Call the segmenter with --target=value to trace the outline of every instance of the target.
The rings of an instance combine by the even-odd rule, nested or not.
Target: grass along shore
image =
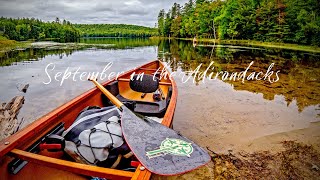
[[[31,44],[32,43],[27,41],[19,42],[14,40],[10,40],[5,37],[0,35],[0,52],[4,52],[9,51],[15,49],[21,49],[21,48],[23,49],[29,47]]]
[[[284,43],[270,42],[263,42],[251,40],[219,40],[203,38],[199,38],[198,40],[197,38],[198,44],[203,43],[208,43],[227,44],[235,45],[254,46],[258,47],[275,48],[286,49],[293,50],[310,52],[315,53],[320,53],[320,47],[303,45],[293,44]],[[193,38],[177,38],[177,39],[193,41]]]

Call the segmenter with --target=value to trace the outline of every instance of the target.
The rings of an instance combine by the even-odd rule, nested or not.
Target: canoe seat
[[[132,100],[124,97],[119,94],[118,81],[115,81],[106,86],[106,90],[107,89],[115,96],[125,105],[130,109],[135,112],[144,115],[148,116],[163,117],[166,111],[167,107],[168,103],[169,104],[172,91],[172,89],[170,86],[168,93],[166,97],[168,97],[166,99],[154,102]],[[108,99],[108,98],[103,95],[102,95],[105,102],[108,102],[107,105],[111,105],[111,103]]]

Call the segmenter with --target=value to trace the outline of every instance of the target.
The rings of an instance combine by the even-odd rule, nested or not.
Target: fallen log
[[[24,102],[24,96],[16,96],[7,103],[0,103],[0,140],[5,138],[13,134],[19,129],[19,125],[21,125],[22,118],[19,122],[17,116]]]

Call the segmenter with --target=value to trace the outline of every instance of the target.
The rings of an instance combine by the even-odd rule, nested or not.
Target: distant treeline
[[[118,24],[75,24],[75,27],[81,32],[81,36],[84,37],[149,37],[158,35],[157,29],[148,27],[134,25]]]
[[[191,37],[198,36],[210,38],[225,39],[239,39],[265,41],[294,43],[320,46],[320,0],[228,0],[217,0],[213,1],[209,0],[189,0],[183,7],[176,3],[172,7],[167,13],[162,9],[158,16],[158,31],[161,36],[186,37]]]
[[[68,21],[64,20],[61,22],[58,17],[54,22],[44,22],[38,19],[30,18],[22,18],[16,19],[0,17],[0,30],[5,37],[6,35],[9,39],[21,41],[31,39],[39,40],[46,39],[59,39],[63,41],[74,41],[79,38],[80,32]]]

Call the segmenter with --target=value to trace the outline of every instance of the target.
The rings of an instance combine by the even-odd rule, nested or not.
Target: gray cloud
[[[118,0],[114,1],[108,0],[56,0],[47,0],[49,1],[41,0],[0,0],[0,16],[17,18],[18,17],[32,17],[44,20],[45,21],[53,21],[57,17],[71,21],[73,23],[86,23],[90,24],[97,23],[113,23],[134,24],[153,27],[157,20],[157,16],[161,8],[167,10],[176,2],[182,5],[188,0],[169,0],[165,1],[157,0]]]

